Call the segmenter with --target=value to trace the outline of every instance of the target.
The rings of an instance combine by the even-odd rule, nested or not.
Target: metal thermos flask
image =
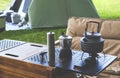
[[[53,32],[48,32],[47,35],[47,41],[48,51],[49,63],[50,66],[54,66],[55,64],[55,49],[54,36],[55,33]]]

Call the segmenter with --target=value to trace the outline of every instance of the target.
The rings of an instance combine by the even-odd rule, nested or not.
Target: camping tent
[[[51,27],[62,27],[67,25],[67,22],[68,18],[73,17],[71,16],[80,17],[99,17],[99,16],[91,0],[32,0],[31,4],[28,10],[28,14],[30,25],[33,27],[31,28],[35,28],[42,27],[40,28]]]

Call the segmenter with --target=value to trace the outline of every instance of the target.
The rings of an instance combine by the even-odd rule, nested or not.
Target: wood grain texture
[[[54,69],[56,69],[54,67],[50,67],[39,65],[26,62],[14,59],[8,58],[1,56],[0,57],[0,78],[53,78]]]
[[[25,44],[24,44],[20,46],[15,47],[8,50],[6,50],[0,53],[0,78],[71,78],[71,76],[72,75],[68,74],[61,75],[59,71],[54,71],[57,69],[54,67],[46,66],[38,64],[31,63],[24,61],[23,60],[28,57],[41,52],[45,50],[46,50],[47,46],[45,45],[33,43],[27,43]],[[10,56],[5,54],[9,54],[16,55],[19,57]],[[58,74],[55,73],[57,72]]]

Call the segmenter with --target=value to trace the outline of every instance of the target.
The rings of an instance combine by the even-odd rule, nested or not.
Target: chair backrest
[[[22,0],[13,0],[10,6],[9,8],[8,6],[8,10],[13,10],[14,12],[18,12],[19,8],[21,4]]]
[[[28,9],[32,1],[33,0],[22,0],[20,7],[18,11],[18,15],[19,14],[23,17],[25,17],[28,11]]]
[[[10,7],[7,9],[12,10],[13,10],[13,11],[18,13],[19,14],[23,17],[25,17],[25,16],[28,11],[28,9],[32,1],[33,0],[13,0]]]

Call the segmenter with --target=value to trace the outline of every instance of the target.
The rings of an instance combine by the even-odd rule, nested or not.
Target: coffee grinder
[[[60,52],[59,57],[62,62],[71,60],[72,56],[72,52],[70,46],[71,48],[72,38],[71,36],[68,36],[63,33],[62,33],[60,37],[59,36],[60,45],[61,49],[60,47]]]

